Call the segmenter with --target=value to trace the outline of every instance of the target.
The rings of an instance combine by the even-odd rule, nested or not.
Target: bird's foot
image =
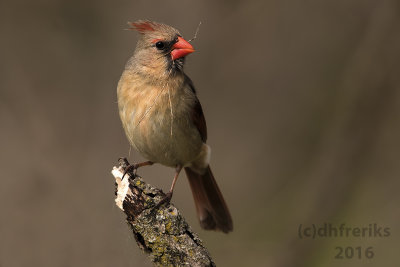
[[[136,176],[136,170],[140,167],[144,166],[151,165],[154,163],[150,161],[146,161],[141,163],[134,164],[130,164],[126,158],[119,158],[119,162],[121,167],[124,169],[124,173],[121,179],[122,180],[128,172],[132,176]]]
[[[136,176],[137,164],[129,164],[129,165],[125,167],[123,175],[121,179],[122,181],[127,173],[128,173],[132,176]]]
[[[172,198],[173,193],[171,191],[167,193],[166,193],[163,199],[161,199],[159,203],[155,206],[155,208],[159,208],[161,205],[165,204],[169,204]]]
[[[137,164],[130,164],[127,159],[128,158],[122,157],[118,159],[119,162],[121,167],[125,170],[121,179],[122,181],[127,173],[128,173],[132,176],[136,175],[136,169],[138,168]]]

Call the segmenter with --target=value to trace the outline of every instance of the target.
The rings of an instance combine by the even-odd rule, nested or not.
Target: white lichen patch
[[[113,167],[113,169],[111,172],[114,177],[117,184],[117,196],[115,200],[117,206],[122,210],[124,210],[123,207],[123,202],[126,196],[130,190],[129,187],[129,183],[128,174],[126,174],[123,180],[121,179],[124,173],[124,170],[120,167]]]

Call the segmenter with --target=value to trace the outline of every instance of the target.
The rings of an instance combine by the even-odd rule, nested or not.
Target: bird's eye
[[[161,48],[162,50],[165,46],[164,42],[160,41],[158,41],[155,45],[157,49],[161,50]]]

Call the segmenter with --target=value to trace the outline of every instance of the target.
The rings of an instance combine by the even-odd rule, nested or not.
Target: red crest
[[[141,32],[142,34],[149,31],[153,31],[155,30],[154,27],[155,26],[152,22],[148,21],[138,20],[140,21],[132,22],[134,23],[129,22],[129,25],[132,27],[129,29],[133,30],[137,30],[140,34]]]

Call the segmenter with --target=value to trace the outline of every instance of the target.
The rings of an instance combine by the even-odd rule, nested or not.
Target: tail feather
[[[205,174],[199,174],[188,167],[185,167],[185,171],[188,178],[193,195],[198,217],[199,218],[201,227],[207,230],[219,230],[227,233],[233,230],[233,225],[230,213],[211,171],[209,165],[204,173]]]

